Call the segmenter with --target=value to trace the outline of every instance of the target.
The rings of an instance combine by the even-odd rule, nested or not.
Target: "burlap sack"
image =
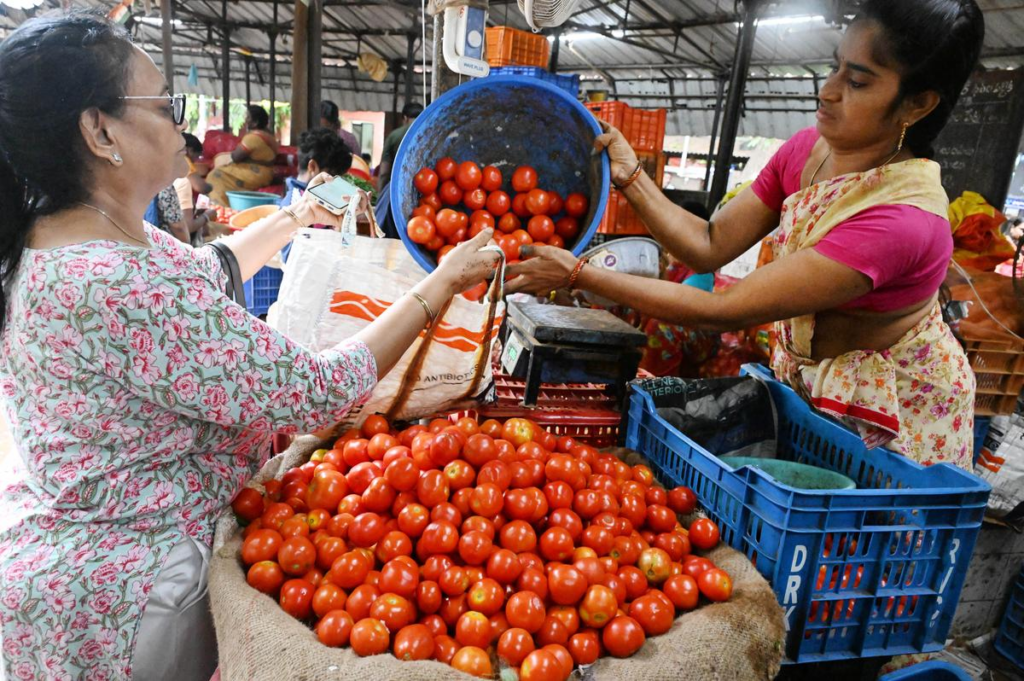
[[[220,654],[220,669],[222,681],[317,681],[327,679],[353,681],[468,681],[473,678],[438,662],[401,662],[389,655],[360,658],[349,649],[332,649],[321,645],[312,631],[282,611],[274,600],[248,586],[239,556],[241,532],[229,511],[218,523],[209,577],[209,589]],[[783,612],[769,586],[743,555],[723,545],[708,556],[733,577],[734,593],[730,602],[705,606],[677,619],[669,633],[650,639],[638,654],[628,659],[603,658],[574,677],[597,681],[676,681],[682,677],[692,681],[735,681],[772,679],[779,670],[784,639]],[[288,469],[305,461],[321,442],[313,436],[298,438],[286,452],[268,462],[254,482],[281,477]],[[641,461],[635,452],[623,457],[632,463]]]

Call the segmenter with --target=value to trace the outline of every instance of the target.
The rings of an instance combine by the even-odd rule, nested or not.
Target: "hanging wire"
[[[982,297],[976,289],[970,276],[959,263],[952,259],[950,262],[958,272],[966,281],[976,298],[978,303],[986,314],[1009,334],[1018,340],[1024,341],[1024,339],[1013,331],[1000,320],[989,310]]]

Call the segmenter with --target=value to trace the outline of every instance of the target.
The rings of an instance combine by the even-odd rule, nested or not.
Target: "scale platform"
[[[566,307],[530,302],[510,302],[507,309],[502,366],[506,373],[526,382],[523,406],[536,406],[541,383],[604,383],[614,388],[619,405],[625,399],[626,383],[635,378],[646,340],[645,335],[605,310]]]

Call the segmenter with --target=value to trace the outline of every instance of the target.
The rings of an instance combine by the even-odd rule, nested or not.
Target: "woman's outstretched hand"
[[[452,295],[462,292],[484,280],[492,278],[496,267],[502,255],[493,240],[493,229],[484,229],[477,236],[461,243],[446,255],[436,270],[438,276],[443,278]],[[496,248],[486,248],[493,245]]]
[[[505,283],[505,292],[510,293],[522,292],[545,296],[551,292],[568,286],[570,276],[578,261],[571,252],[562,248],[542,245],[522,246],[521,253],[523,260],[519,263],[510,266],[507,271],[512,280]]]
[[[616,184],[621,184],[627,181],[636,168],[638,161],[637,155],[620,131],[604,121],[598,121],[605,133],[595,138],[594,145],[598,152],[607,150],[611,166],[611,173],[612,181]]]

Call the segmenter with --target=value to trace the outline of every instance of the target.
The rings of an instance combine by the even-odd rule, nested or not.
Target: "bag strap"
[[[230,299],[246,308],[246,301],[240,268],[236,256],[227,245],[219,241],[208,244],[218,256],[223,270],[227,277],[228,282],[225,293]]]

